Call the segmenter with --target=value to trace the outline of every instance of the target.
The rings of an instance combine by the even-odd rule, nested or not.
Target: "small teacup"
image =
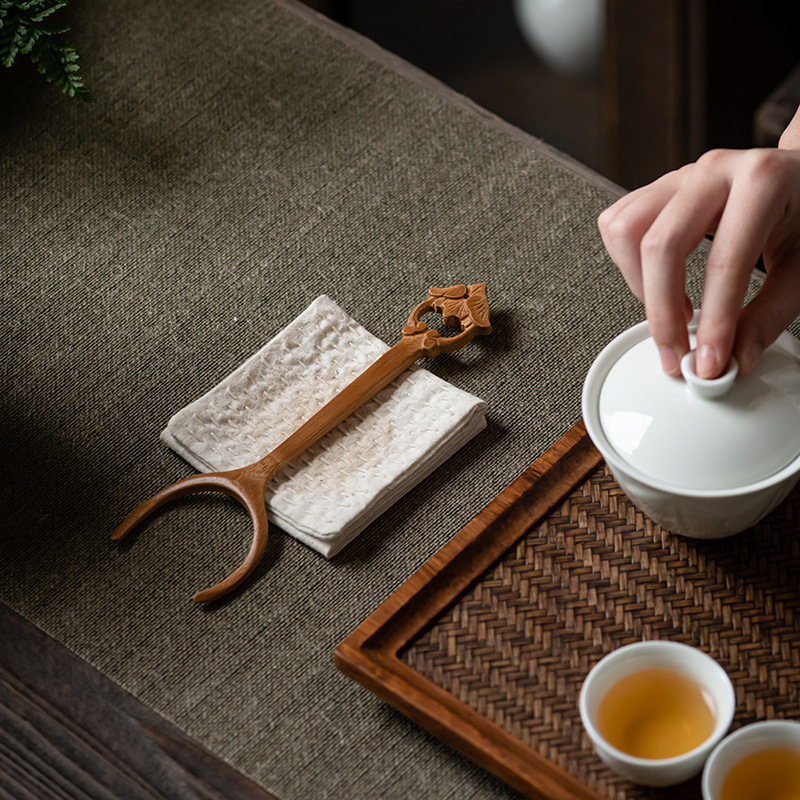
[[[800,723],[793,721],[766,721],[747,725],[724,739],[714,750],[708,760],[703,771],[702,788],[703,800],[749,800],[753,797],[766,798],[783,798],[797,796],[800,791]]]
[[[580,715],[596,753],[613,770],[634,782],[650,786],[668,786],[682,782],[697,774],[715,746],[726,733],[732,721],[735,708],[734,690],[727,673],[715,660],[697,648],[671,641],[647,641],[621,647],[605,657],[592,668],[582,686],[580,697]]]

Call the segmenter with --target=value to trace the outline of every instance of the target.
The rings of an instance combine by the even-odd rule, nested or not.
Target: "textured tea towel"
[[[267,487],[266,500],[269,520],[329,558],[484,427],[486,403],[418,367],[412,367],[281,471]],[[160,436],[164,442],[200,471],[222,471],[255,462],[272,450],[389,348],[355,321],[327,296],[321,296],[271,341],[212,390],[177,413]]]

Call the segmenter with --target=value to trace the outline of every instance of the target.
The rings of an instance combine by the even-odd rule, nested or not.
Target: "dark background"
[[[309,0],[308,4],[384,46],[510,122],[539,137],[629,189],[646,182],[714,147],[742,147],[776,143],[774,115],[786,116],[786,107],[776,112],[774,92],[800,61],[800,3],[704,0],[607,0],[602,72],[593,80],[562,75],[542,63],[526,44],[518,28],[510,0]],[[800,90],[791,85],[788,104],[796,103]]]

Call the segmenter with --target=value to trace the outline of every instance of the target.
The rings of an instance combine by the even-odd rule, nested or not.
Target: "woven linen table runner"
[[[582,377],[606,341],[644,316],[602,247],[595,220],[616,192],[540,142],[504,124],[378,48],[288,3],[263,0],[122,1],[108,4],[75,2],[66,10],[93,107],[62,96],[24,65],[2,73],[0,248],[2,375],[0,417],[5,465],[0,599],[248,776],[283,798],[503,798],[514,792],[338,673],[331,652],[374,608],[579,419]],[[190,594],[227,575],[240,561],[251,534],[243,510],[226,498],[190,498],[158,514],[120,547],[109,541],[112,530],[135,504],[193,469],[157,439],[173,414],[215,386],[324,293],[385,343],[397,338],[396,325],[431,287],[486,281],[494,331],[455,354],[421,364],[439,378],[487,403],[487,426],[330,560],[275,530],[252,582],[213,608],[197,608]],[[699,254],[690,262],[690,293],[699,298]]]

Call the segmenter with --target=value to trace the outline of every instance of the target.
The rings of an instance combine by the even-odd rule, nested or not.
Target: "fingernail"
[[[698,348],[696,355],[696,373],[700,378],[709,379],[717,377],[720,371],[719,360],[715,351],[710,345],[704,345]]]
[[[751,343],[744,348],[738,355],[739,367],[740,374],[746,374],[750,372],[763,352],[763,348],[756,343]]]
[[[676,376],[680,374],[680,356],[677,351],[672,348],[665,346],[659,346],[658,349],[663,371],[670,376]]]

